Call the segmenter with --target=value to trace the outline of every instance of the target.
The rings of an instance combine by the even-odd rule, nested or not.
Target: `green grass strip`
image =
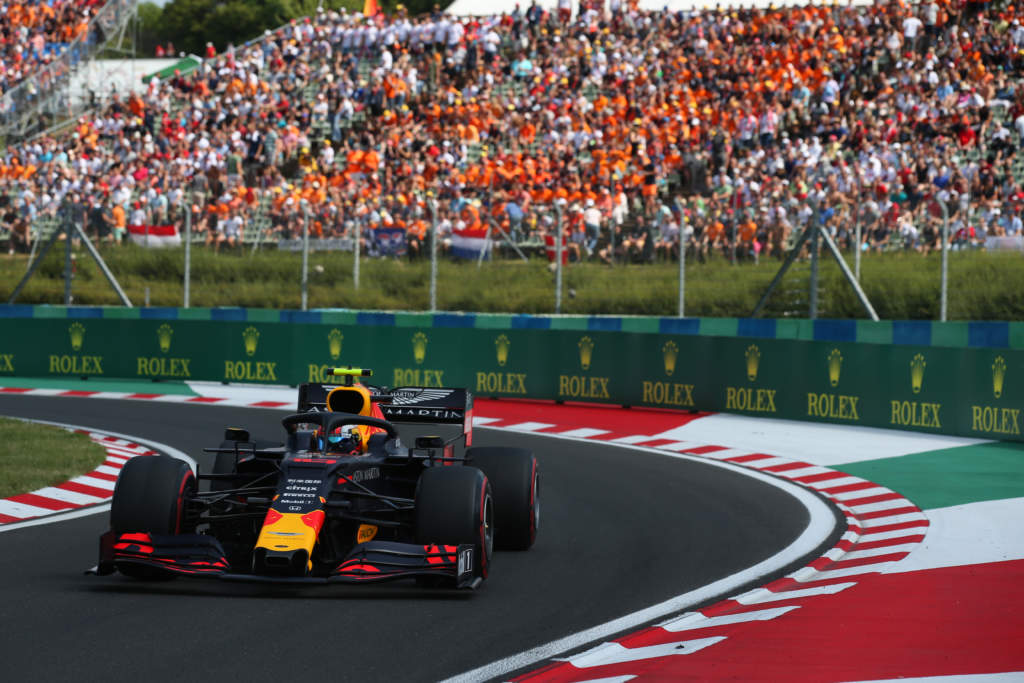
[[[104,461],[106,453],[103,447],[91,440],[88,436],[67,431],[61,428],[0,417],[0,498],[33,491],[42,487],[56,485],[94,469]]]

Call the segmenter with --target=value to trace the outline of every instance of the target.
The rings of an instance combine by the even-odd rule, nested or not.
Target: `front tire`
[[[489,481],[484,473],[473,467],[434,467],[425,469],[419,480],[416,493],[416,534],[418,543],[451,545],[474,544],[474,571],[476,576],[487,579],[493,550],[494,516],[494,502]]]
[[[532,452],[526,449],[506,447],[473,447],[466,450],[466,456],[472,466],[481,469],[491,482],[495,500],[495,540],[497,549],[522,551],[530,549],[535,542],[540,520],[540,480],[538,463]]]

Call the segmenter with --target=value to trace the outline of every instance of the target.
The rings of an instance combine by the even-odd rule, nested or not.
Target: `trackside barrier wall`
[[[375,382],[383,385],[466,386],[482,396],[548,399],[726,412],[1021,441],[1024,423],[1024,323],[964,323],[515,316],[502,315],[149,308],[137,309],[0,305],[0,377],[88,377],[295,384],[307,381],[331,381],[327,369],[342,364],[375,368]]]

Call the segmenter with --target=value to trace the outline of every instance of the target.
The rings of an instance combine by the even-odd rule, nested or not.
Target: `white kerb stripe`
[[[854,491],[841,492],[829,495],[832,499],[841,502],[891,493],[892,491],[884,487],[880,487],[867,488]]]
[[[22,519],[32,517],[50,514],[54,511],[52,510],[16,502],[5,499],[0,499],[0,514]]]
[[[124,457],[122,456],[108,455],[105,462],[114,466],[122,466],[131,458]]]
[[[54,499],[76,505],[88,505],[103,501],[107,499],[55,487],[46,487],[33,492],[36,495]]]
[[[917,548],[920,543],[908,543],[906,544],[895,545],[859,550],[854,550],[843,557],[844,560],[851,560],[900,553],[908,553]]]
[[[573,657],[561,659],[555,661],[566,661],[577,668],[586,668],[662,657],[674,655],[678,656],[690,654],[710,646],[725,639],[725,637],[713,637],[688,641],[684,641],[634,648],[627,648],[616,642],[607,642]]]
[[[658,446],[659,449],[672,451],[676,452],[680,452],[690,448],[696,447],[697,445],[691,442],[675,442]]]
[[[829,570],[818,572],[812,579],[800,582],[804,583],[813,583],[817,581],[824,581],[839,578],[878,573],[892,562],[886,561],[872,564],[833,570]]]
[[[727,460],[734,457],[751,454],[747,450],[743,449],[729,448],[706,453],[696,454],[700,457],[718,460]],[[764,461],[759,460],[755,461],[742,463],[743,466],[752,467],[760,467],[761,462],[769,462],[766,458]],[[704,446],[697,444],[691,444],[690,451]]]
[[[905,508],[913,505],[903,497],[888,500],[865,504],[848,506],[858,515],[872,512],[902,508]]]
[[[743,461],[742,465],[756,468],[762,471],[769,467],[792,462],[791,459],[774,456],[766,458],[748,461]],[[774,474],[782,474],[780,473],[771,473]]]
[[[504,427],[505,430],[528,432],[536,431],[549,428],[555,426],[555,424],[538,422],[529,421],[521,423],[515,424]]]
[[[824,490],[855,484],[865,483],[865,480],[857,477],[849,476],[836,478],[811,483],[810,486],[820,490]],[[826,495],[832,495],[827,493],[826,493]]]
[[[921,526],[884,532],[874,533],[866,532],[862,539],[865,542],[869,542],[916,536],[925,535],[928,530],[928,526]]]
[[[800,607],[795,605],[761,610],[756,610],[733,614],[708,617],[698,612],[693,612],[657,625],[662,629],[671,632],[715,627],[753,621],[765,621],[774,619]]]
[[[557,433],[560,436],[578,438],[589,438],[609,433],[609,431],[607,430],[591,428],[579,428]]]
[[[473,416],[473,425],[476,426],[486,425],[492,423],[500,421],[500,418],[495,418],[479,416]]]
[[[859,520],[862,526],[865,530],[864,535],[868,534],[871,527],[877,527],[892,524],[897,524],[924,520],[927,521],[927,517],[921,513],[915,512],[907,513],[869,519],[863,519]]]
[[[808,467],[785,471],[777,473],[783,476],[792,479],[835,471],[828,468],[817,466],[810,466]]]
[[[97,488],[113,491],[115,486],[115,482],[83,475],[70,480],[70,481]]]
[[[121,468],[107,465],[100,465],[92,471],[99,473],[107,474],[117,476],[120,474]]]
[[[614,443],[631,445],[653,440],[657,437],[650,435],[629,435],[610,440],[610,443]]]
[[[736,601],[746,605],[802,598],[820,595],[834,594],[857,584],[854,582],[827,585],[811,588],[773,592],[766,589],[758,589],[735,598]]]

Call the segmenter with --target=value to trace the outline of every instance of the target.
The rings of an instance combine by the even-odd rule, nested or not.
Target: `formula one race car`
[[[472,395],[466,389],[399,388],[388,391],[354,381],[370,375],[369,370],[335,369],[346,380],[340,385],[304,384],[299,389],[298,413],[283,418],[286,444],[252,441],[247,430],[228,428],[220,447],[203,449],[216,455],[212,472],[198,475],[198,482],[209,481],[208,490],[201,490],[188,463],[163,455],[135,457],[124,465],[113,493],[109,531],[101,536],[99,564],[91,572],[103,575],[118,571],[133,578],[154,579],[184,575],[260,581],[365,583],[414,576],[421,585],[475,588],[489,575],[493,547],[525,551],[533,545],[539,522],[539,473],[536,459],[529,450],[504,447],[471,447]],[[420,436],[411,448],[402,444],[395,423],[416,423],[438,430],[459,424],[454,437]],[[460,457],[456,445],[468,446]]]

